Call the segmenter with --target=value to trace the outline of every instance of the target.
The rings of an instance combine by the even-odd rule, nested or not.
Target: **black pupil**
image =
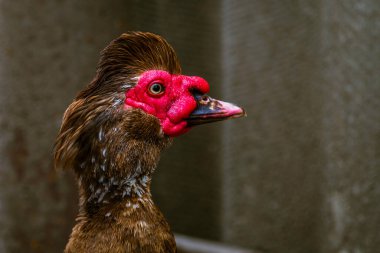
[[[160,89],[162,89],[160,84],[153,84],[152,89],[153,92],[158,93],[162,90]]]

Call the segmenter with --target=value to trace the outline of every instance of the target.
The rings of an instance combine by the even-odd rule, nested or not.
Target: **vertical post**
[[[379,45],[380,33],[380,2],[373,0],[363,1],[323,1],[322,17],[323,31],[322,35],[323,75],[322,85],[324,89],[323,118],[323,143],[326,160],[326,165],[323,170],[326,183],[323,188],[324,199],[323,212],[323,235],[322,252],[377,252],[380,247],[379,235],[380,215],[380,176],[379,172],[380,164],[380,80],[379,76],[380,62],[380,49]]]
[[[320,142],[321,130],[321,89],[318,82],[319,68],[319,50],[320,43],[318,14],[320,7],[318,2],[283,1],[274,3],[265,1],[240,1],[224,0],[222,10],[223,89],[225,97],[247,108],[247,118],[230,122],[223,131],[223,195],[224,199],[223,228],[224,241],[270,252],[317,252],[319,247],[319,225],[320,219],[322,170],[324,153]]]

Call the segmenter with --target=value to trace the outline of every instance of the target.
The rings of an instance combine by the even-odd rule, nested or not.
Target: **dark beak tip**
[[[241,118],[242,117],[247,117],[247,113],[245,109],[244,108],[240,108],[243,110]]]

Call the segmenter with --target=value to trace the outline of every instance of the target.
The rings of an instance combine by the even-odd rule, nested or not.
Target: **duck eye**
[[[153,83],[149,88],[149,92],[150,94],[155,96],[160,95],[164,92],[164,86],[160,83]]]

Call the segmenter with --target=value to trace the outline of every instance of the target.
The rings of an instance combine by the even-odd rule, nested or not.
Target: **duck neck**
[[[134,173],[134,174],[124,177],[110,176],[103,175],[92,180],[80,178],[79,180],[80,194],[80,213],[86,217],[90,217],[99,213],[109,213],[113,212],[120,207],[120,203],[124,203],[127,207],[130,205],[134,205],[138,202],[143,202],[149,204],[153,204],[150,191],[151,175]]]
[[[151,143],[141,142],[135,140],[126,144],[127,149],[117,153],[111,152],[107,155],[108,151],[105,147],[101,148],[97,153],[91,156],[86,162],[80,165],[84,168],[77,170],[84,173],[78,174],[78,178],[80,194],[80,216],[90,217],[99,213],[106,214],[120,208],[120,203],[130,204],[132,205],[138,202],[154,205],[151,199],[150,187],[152,174],[155,169],[159,159],[161,148]]]

